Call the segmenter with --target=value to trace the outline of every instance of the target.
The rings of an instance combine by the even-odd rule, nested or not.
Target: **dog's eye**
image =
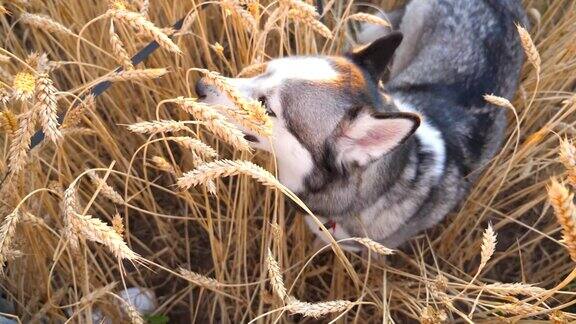
[[[276,117],[276,115],[267,105],[266,97],[262,96],[258,98],[258,100],[262,106],[266,109],[267,114],[272,117]]]

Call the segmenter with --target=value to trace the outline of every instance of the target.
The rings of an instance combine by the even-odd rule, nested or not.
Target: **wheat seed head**
[[[295,9],[290,9],[288,12],[288,16],[291,18],[308,26],[317,33],[327,39],[332,39],[333,37],[332,33],[331,33],[330,29],[323,24],[314,17],[306,12]]]
[[[274,292],[281,300],[285,299],[287,292],[285,287],[280,269],[280,267],[278,263],[272,254],[271,249],[267,249],[266,262],[268,269],[268,273],[271,281],[270,281],[272,288]]]
[[[550,203],[552,206],[558,222],[561,225],[564,242],[573,261],[576,262],[576,207],[574,203],[574,194],[569,192],[568,188],[553,178],[548,187],[548,195]]]
[[[496,234],[493,229],[491,224],[489,224],[483,235],[483,238],[481,248],[481,259],[479,269],[483,269],[489,260],[495,252],[496,242]]]

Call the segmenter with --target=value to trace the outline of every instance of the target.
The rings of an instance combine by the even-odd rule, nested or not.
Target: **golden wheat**
[[[122,205],[126,203],[125,202],[121,195],[117,192],[93,171],[88,173],[88,174],[92,182],[96,187],[100,188],[100,193],[105,197],[116,204]]]
[[[66,114],[62,123],[61,128],[63,130],[73,128],[79,125],[82,119],[88,111],[93,111],[95,107],[95,97],[92,95],[88,95],[82,102],[73,106]]]
[[[13,135],[9,150],[9,163],[10,171],[14,173],[19,173],[27,162],[27,157],[31,142],[31,139],[35,130],[35,110],[31,110],[21,115],[19,125],[17,130]]]
[[[187,280],[199,286],[210,289],[215,289],[219,288],[223,285],[215,279],[204,276],[192,271],[183,268],[179,268],[179,273]]]
[[[143,69],[123,70],[106,76],[106,80],[111,82],[122,81],[143,81],[156,79],[161,77],[165,75],[169,72],[168,69],[162,68],[155,68],[151,69]]]
[[[561,139],[560,144],[560,149],[559,158],[561,162],[564,166],[566,170],[567,174],[567,180],[570,185],[576,190],[576,146],[568,141],[567,139]]]
[[[485,94],[484,97],[485,101],[494,105],[507,108],[514,108],[512,104],[508,99],[491,94]]]
[[[505,304],[496,308],[497,310],[506,314],[517,315],[527,315],[531,313],[539,312],[541,308],[537,306],[528,303],[520,302],[516,302],[518,303]]]
[[[164,33],[161,29],[157,27],[144,16],[142,14],[125,10],[110,10],[111,15],[116,19],[132,27],[142,33],[150,37],[156,41],[160,46],[166,49],[171,52],[177,53],[181,53],[180,48],[171,40],[169,36]]]
[[[17,225],[20,220],[20,213],[16,210],[11,213],[5,217],[0,227],[0,276],[4,277],[4,268],[9,252],[12,248],[12,245],[15,238],[16,230]]]
[[[364,13],[358,13],[351,15],[347,18],[350,20],[359,21],[382,26],[387,27],[391,27],[390,23],[383,19],[375,15]]]
[[[178,178],[177,183],[180,188],[185,189],[201,184],[205,184],[207,181],[216,179],[222,177],[227,177],[240,174],[248,175],[267,186],[278,188],[284,187],[280,183],[271,173],[259,166],[249,161],[239,160],[234,161],[228,160],[217,160],[219,161],[210,162],[199,166],[194,170],[184,173],[182,177]]]
[[[17,131],[18,127],[18,123],[17,118],[14,114],[14,113],[8,110],[1,112],[0,113],[0,127],[10,134],[12,135]]]
[[[238,77],[253,77],[257,75],[261,74],[266,70],[267,64],[268,63],[256,63],[254,64],[253,64],[243,68],[238,75]]]
[[[480,272],[485,266],[494,253],[496,245],[496,234],[493,229],[491,224],[489,224],[485,231],[483,235],[483,239],[481,247],[481,259],[478,272]]]
[[[334,38],[331,31],[323,24],[314,17],[307,13],[296,9],[290,9],[288,12],[288,16],[292,19],[296,21],[300,22],[308,26],[317,33],[325,38],[330,39]]]
[[[258,25],[255,19],[250,12],[246,10],[235,0],[223,0],[219,2],[227,12],[231,12],[237,15],[245,28],[250,31],[257,29]]]
[[[27,100],[31,98],[34,94],[36,87],[36,76],[31,73],[26,71],[23,71],[16,74],[13,79],[13,97],[17,100]]]
[[[390,249],[375,241],[369,238],[365,237],[361,238],[353,238],[353,240],[363,245],[373,252],[378,254],[385,255],[389,255],[394,253],[394,250]]]
[[[125,70],[133,70],[134,68],[130,57],[122,41],[115,31],[113,21],[110,25],[109,35],[112,48],[112,51],[114,55],[119,61],[124,69]]]
[[[542,288],[533,286],[533,285],[521,283],[493,283],[483,286],[488,291],[495,292],[507,296],[520,295],[535,296],[539,295],[545,292],[546,290]]]
[[[23,12],[20,17],[20,21],[26,24],[41,30],[48,32],[60,33],[65,34],[75,34],[71,30],[60,23],[55,21],[51,18],[46,16],[34,14]]]
[[[541,60],[540,55],[528,31],[520,25],[516,25],[522,46],[529,62],[533,65],[539,74],[541,67]]]
[[[270,249],[267,249],[266,262],[270,279],[271,286],[274,293],[283,301],[286,297],[287,292],[285,287],[279,265],[272,253]]]
[[[152,162],[159,170],[173,174],[177,174],[173,166],[162,157],[158,156],[153,156],[151,159]]]
[[[123,237],[125,230],[124,223],[123,219],[117,211],[116,213],[112,219],[112,226],[115,231],[121,236]]]
[[[568,189],[554,178],[553,177],[548,188],[548,194],[550,203],[554,210],[558,223],[561,225],[564,242],[573,261],[576,262],[576,207],[574,203],[574,194],[570,193]]]
[[[343,300],[339,300],[315,303],[310,303],[301,301],[291,296],[287,296],[287,301],[286,310],[293,314],[300,314],[304,316],[309,317],[318,318],[329,314],[342,312],[356,305],[356,303],[349,301]]]
[[[218,156],[218,153],[211,147],[200,140],[189,137],[170,137],[169,139],[175,142],[179,145],[196,153],[205,158],[214,158]]]
[[[59,129],[58,116],[58,111],[56,95],[57,90],[53,85],[52,81],[47,74],[42,74],[37,78],[36,87],[35,104],[34,109],[39,117],[40,123],[47,138],[54,143],[58,143],[61,139],[62,135]]]
[[[306,15],[308,15],[314,18],[319,18],[320,14],[320,13],[317,12],[316,7],[305,2],[300,0],[280,0],[279,2],[281,6],[282,7],[286,10],[288,10],[293,9],[301,12]]]
[[[162,132],[168,132],[189,131],[189,129],[184,122],[171,120],[157,120],[159,121],[143,122],[128,125],[128,130],[135,133],[148,134],[152,134]]]

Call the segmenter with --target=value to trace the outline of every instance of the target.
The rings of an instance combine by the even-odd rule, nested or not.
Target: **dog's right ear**
[[[402,33],[396,31],[388,34],[359,49],[348,54],[352,61],[364,69],[377,80],[379,79],[391,60],[395,51],[400,44],[403,38]]]

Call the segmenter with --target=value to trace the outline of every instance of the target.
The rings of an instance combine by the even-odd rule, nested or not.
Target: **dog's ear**
[[[338,133],[335,140],[335,145],[338,159],[341,164],[346,165],[355,164],[363,166],[375,160],[388,153],[401,144],[413,134],[420,124],[420,119],[419,115],[413,113],[399,112],[383,113],[385,112],[375,112],[370,109],[360,109],[358,113],[354,113],[341,123]]]
[[[348,55],[356,64],[365,69],[377,80],[380,78],[392,58],[395,51],[400,44],[403,38],[402,33],[396,31],[388,34],[359,49],[348,54]]]

